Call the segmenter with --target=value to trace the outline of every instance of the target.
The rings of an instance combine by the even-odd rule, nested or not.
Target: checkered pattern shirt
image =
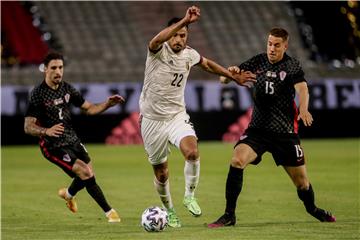
[[[80,140],[79,139],[71,123],[71,104],[79,108],[85,101],[81,94],[76,89],[66,82],[61,82],[58,89],[54,90],[52,89],[43,81],[40,85],[36,86],[31,92],[28,107],[25,116],[29,116],[37,118],[37,124],[43,127],[49,128],[56,124],[63,123],[64,129],[64,133],[59,137],[45,137],[45,142],[48,146],[57,147],[71,145]]]
[[[295,91],[294,84],[305,81],[304,73],[300,65],[299,61],[285,54],[282,60],[272,65],[268,60],[266,52],[261,54],[257,55],[240,65],[240,69],[249,70],[257,75],[257,80],[252,89],[252,93],[254,104],[252,118],[248,128],[263,130],[275,134],[289,134],[297,133],[298,127],[297,119],[298,113],[297,107],[294,100],[295,96]]]

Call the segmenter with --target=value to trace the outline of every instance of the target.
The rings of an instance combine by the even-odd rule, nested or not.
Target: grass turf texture
[[[153,187],[153,174],[142,146],[119,146],[87,145],[93,164],[98,182],[110,203],[121,215],[122,220],[120,224],[108,224],[102,211],[84,190],[78,193],[77,198],[79,210],[75,215],[67,209],[64,201],[57,196],[57,190],[61,187],[68,186],[71,180],[58,168],[48,162],[41,155],[37,146],[2,147],[2,239],[44,239],[49,240],[68,239],[188,239],[277,239],[359,239],[359,171],[360,151],[359,139],[335,139],[333,140],[303,140],[303,145],[307,161],[308,175],[313,185],[317,205],[334,213],[337,218],[337,223],[321,223],[306,213],[293,185],[283,169],[275,166],[270,154],[265,154],[262,162],[256,167],[251,165],[245,170],[243,190],[238,200],[237,217],[237,226],[219,229],[208,229],[203,225],[218,218],[223,212],[225,204],[224,193],[226,177],[232,152],[232,145],[215,142],[200,142],[199,146],[201,155],[201,180],[196,194],[204,214],[198,218],[192,217],[182,205],[184,187],[183,160],[179,152],[173,148],[169,160],[172,197],[183,227],[179,229],[166,228],[162,233],[147,233],[140,226],[140,217],[144,209],[152,205],[162,205]]]

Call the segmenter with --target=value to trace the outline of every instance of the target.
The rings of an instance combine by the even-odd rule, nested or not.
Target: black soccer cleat
[[[310,214],[314,217],[318,219],[319,221],[324,222],[336,222],[336,219],[334,215],[333,215],[329,212],[320,208],[315,208],[315,210],[311,213]]]
[[[219,219],[214,222],[207,225],[208,228],[214,228],[230,226],[234,226],[236,222],[236,218],[235,214],[229,215],[231,214],[226,213],[219,218]]]

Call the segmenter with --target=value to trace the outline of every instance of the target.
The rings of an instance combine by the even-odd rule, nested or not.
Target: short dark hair
[[[46,57],[45,57],[43,62],[46,67],[47,67],[50,61],[53,60],[62,60],[64,63],[64,58],[62,54],[57,52],[52,52],[48,53]]]
[[[279,27],[275,27],[270,30],[269,34],[275,37],[279,37],[283,39],[284,41],[288,41],[289,39],[289,35],[287,31],[287,30],[284,29]]]
[[[174,17],[168,21],[168,26],[167,24],[168,27],[180,21],[181,20],[183,19],[178,17]],[[186,25],[186,28],[188,28],[188,25]]]

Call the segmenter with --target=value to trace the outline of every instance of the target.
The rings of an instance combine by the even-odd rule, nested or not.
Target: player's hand
[[[228,70],[233,73],[240,73],[240,68],[237,66],[231,66],[227,68],[229,69]]]
[[[240,72],[240,68],[236,66],[230,66],[232,67],[228,67],[228,71],[229,71],[233,74],[241,73]],[[223,84],[227,84],[231,82],[233,80],[231,79],[230,79],[224,76],[220,76],[220,82]]]
[[[191,6],[193,7],[189,7],[186,12],[185,19],[188,24],[192,23],[196,21],[200,18],[200,8],[199,8],[195,6]]]
[[[220,83],[225,84],[227,84],[231,82],[233,80],[231,79],[230,79],[224,76],[220,76],[219,81],[220,79]]]
[[[300,111],[298,117],[297,121],[298,120],[302,120],[305,126],[311,126],[313,121],[313,117],[312,117],[311,113],[306,110],[307,111]]]
[[[120,103],[121,104],[125,102],[125,100],[122,96],[118,95],[112,95],[114,96],[110,96],[107,100],[107,103],[108,107],[111,107],[115,105]]]
[[[241,70],[236,67],[233,67],[233,69],[229,70],[232,74],[233,78],[236,82],[239,85],[249,87],[249,88],[253,86],[253,85],[256,81],[256,75],[250,71]]]
[[[54,125],[50,128],[46,129],[45,134],[48,136],[52,137],[56,137],[56,138],[61,136],[64,132],[64,128],[63,123],[59,123],[59,124]]]

